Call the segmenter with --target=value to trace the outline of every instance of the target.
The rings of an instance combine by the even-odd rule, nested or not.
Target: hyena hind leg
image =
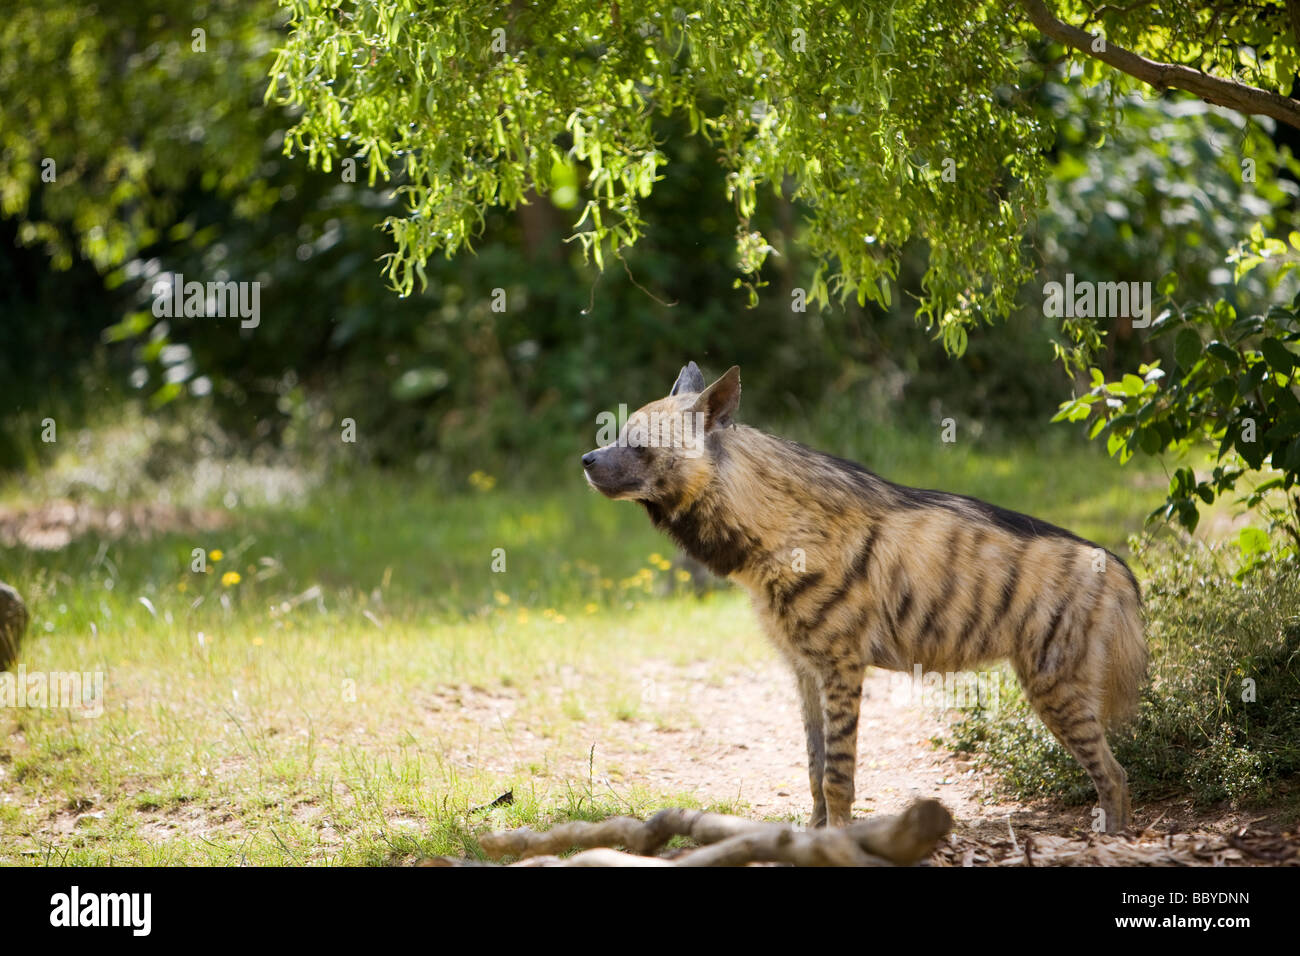
[[[810,788],[813,800],[813,808],[809,826],[815,827],[825,826],[827,821],[827,809],[823,786],[823,776],[825,768],[825,737],[820,684],[815,674],[798,666],[795,671],[800,698],[801,711],[806,735]]]
[[[1104,831],[1115,835],[1128,827],[1130,816],[1130,802],[1126,773],[1114,757],[1106,739],[1104,726],[1098,715],[1099,694],[1083,686],[1059,684],[1048,693],[1036,693],[1032,684],[1026,682],[1031,704],[1046,726],[1085,769],[1095,786],[1103,814]]]

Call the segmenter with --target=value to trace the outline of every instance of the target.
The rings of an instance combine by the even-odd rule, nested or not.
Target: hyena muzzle
[[[1120,558],[1056,526],[964,496],[895,485],[860,466],[733,422],[741,391],[737,366],[708,387],[694,362],[683,368],[669,395],[631,414],[616,441],[582,456],[587,481],[610,498],[639,501],[655,525],[716,574],[733,578],[749,591],[765,631],[795,671],[807,741],[814,825],[845,825],[852,813],[861,690],[866,668],[954,672],[1009,658],[1038,716],[1087,771],[1097,790],[1107,833],[1127,827],[1130,808],[1126,776],[1107,744],[1105,729],[1132,713],[1147,669],[1139,587]]]

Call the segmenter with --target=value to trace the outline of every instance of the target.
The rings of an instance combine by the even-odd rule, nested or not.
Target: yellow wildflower
[[[495,486],[496,478],[480,470],[477,470],[470,474],[469,479],[470,484],[477,490],[485,492],[490,490]]]

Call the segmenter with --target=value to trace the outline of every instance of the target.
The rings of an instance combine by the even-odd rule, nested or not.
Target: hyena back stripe
[[[704,412],[709,419],[701,455],[687,458],[662,447],[606,465],[598,459],[613,445],[584,457],[590,481],[608,495],[639,499],[656,525],[715,573],[733,577],[749,591],[765,630],[796,671],[807,733],[815,822],[846,823],[852,802],[861,685],[866,666],[953,672],[1009,658],[1039,716],[1093,777],[1111,831],[1127,824],[1128,804],[1126,778],[1105,744],[1104,727],[1133,710],[1147,663],[1138,584],[1121,559],[1059,527],[969,497],[896,485],[851,462],[728,421],[739,395],[739,376],[729,373],[708,389],[680,391],[646,409]],[[718,390],[729,404],[719,412]]]

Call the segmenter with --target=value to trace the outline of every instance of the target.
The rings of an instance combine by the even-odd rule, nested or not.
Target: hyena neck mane
[[[655,526],[669,535],[683,550],[721,577],[758,567],[792,537],[804,539],[811,528],[857,516],[869,524],[871,517],[889,507],[892,485],[863,468],[740,424],[710,432],[707,444],[712,473],[689,500],[647,500],[642,502]]]
[[[857,526],[863,533],[890,514],[924,508],[941,508],[993,526],[1023,539],[1061,537],[1083,542],[1078,536],[1055,525],[966,496],[894,484],[860,465],[742,425],[734,425],[708,433],[707,444],[711,474],[689,500],[665,499],[642,501],[653,523],[685,551],[722,577],[758,570],[776,556],[787,555],[792,546],[804,547],[825,537],[825,529]]]

